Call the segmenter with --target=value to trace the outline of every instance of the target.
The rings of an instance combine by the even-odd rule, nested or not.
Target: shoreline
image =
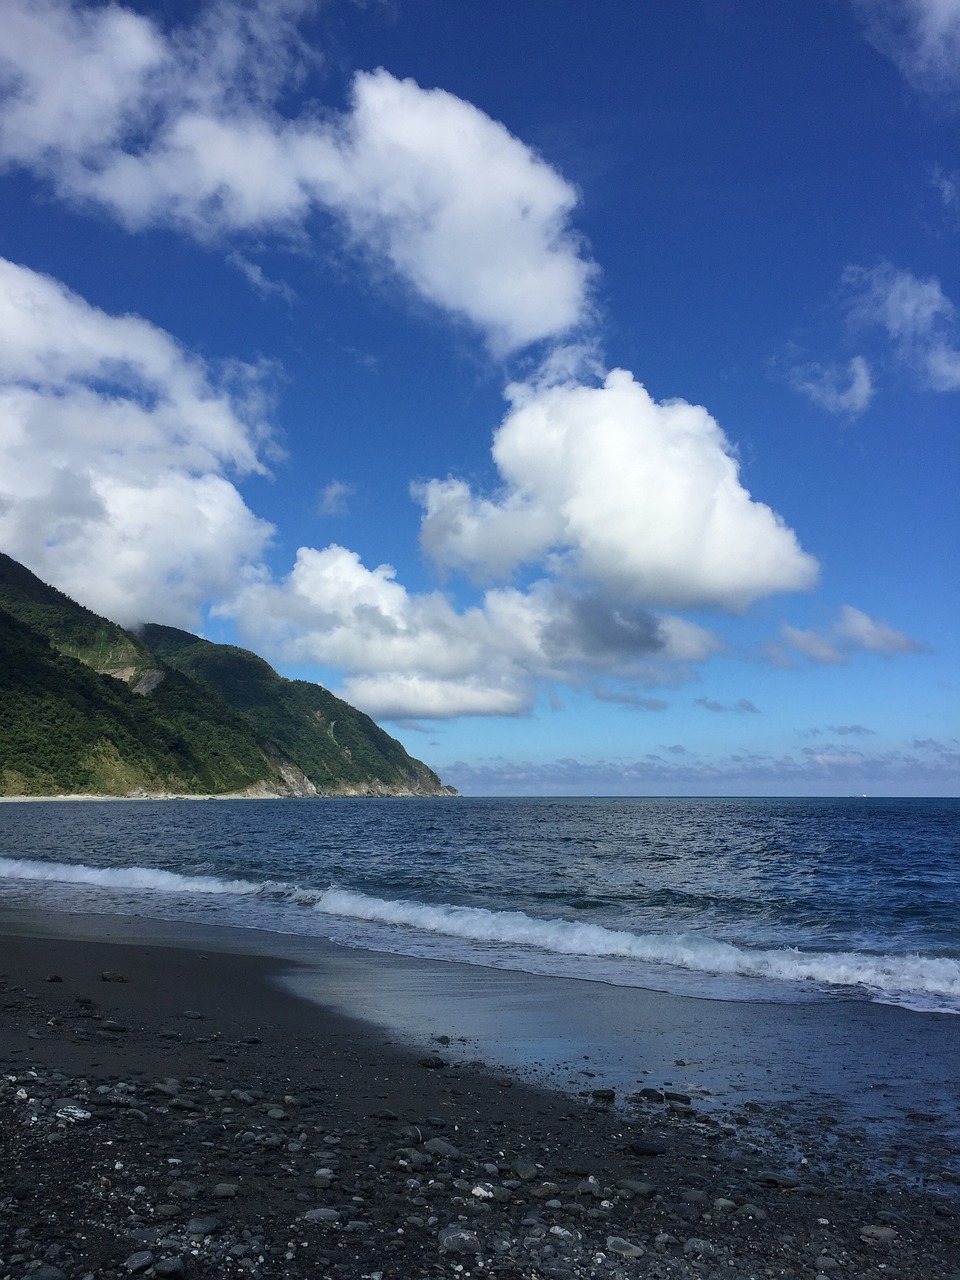
[[[449,787],[434,793],[422,793],[409,790],[383,791],[358,790],[304,795],[281,793],[268,788],[259,791],[255,786],[238,792],[210,793],[141,792],[123,795],[96,793],[68,793],[48,795],[0,795],[0,804],[9,803],[138,802],[179,801],[242,801],[285,800],[394,799],[461,799],[461,794]]]
[[[60,917],[0,914],[0,1067],[0,1276],[23,1276],[40,1257],[71,1280],[84,1274],[303,1277],[411,1276],[491,1274],[509,1277],[663,1275],[827,1274],[831,1257],[846,1275],[960,1276],[956,1183],[930,1190],[908,1165],[920,1152],[891,1149],[885,1175],[867,1167],[856,1125],[822,1116],[820,1146],[793,1109],[744,1100],[713,1114],[693,1095],[610,1105],[604,1075],[583,1076],[578,1094],[547,1088],[498,1063],[474,1061],[479,1041],[459,1038],[451,996],[459,987],[468,1006],[482,995],[448,966],[326,946],[298,958],[236,947],[238,930],[168,926],[141,919]],[[389,999],[434,985],[434,1033],[399,1018],[389,1030],[370,1015],[379,985]],[[664,1040],[660,1056],[682,1058],[669,1008],[688,998],[642,993],[648,1040]],[[508,1018],[527,976],[485,970],[487,1008]],[[17,1236],[47,1206],[57,1221],[57,1241],[33,1227]],[[929,1117],[914,1121],[926,1146],[944,1139]],[[770,1009],[744,1006],[743,1018],[770,1019]],[[933,1148],[945,1172],[958,1153]],[[407,970],[407,988],[385,978]],[[370,1000],[358,1011],[357,991],[364,986]]]

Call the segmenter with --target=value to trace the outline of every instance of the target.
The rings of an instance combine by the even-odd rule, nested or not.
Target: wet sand
[[[725,1004],[397,958],[239,931],[90,917],[36,917],[6,913],[0,919],[0,1278],[159,1275],[302,1277],[551,1276],[845,1276],[960,1277],[957,1149],[944,1122],[958,1095],[929,1064],[948,1049],[954,1019],[933,1019],[942,1042],[909,1043],[911,1013],[835,1004],[848,1050],[878,1067],[877,1039],[904,1049],[873,1088],[822,1092],[808,1064],[824,1056],[824,1007]],[[850,1099],[893,1092],[901,1129],[876,1132]],[[899,1096],[913,1078],[914,1111],[904,1113]]]

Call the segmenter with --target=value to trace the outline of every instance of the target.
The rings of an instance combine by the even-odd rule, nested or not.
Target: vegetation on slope
[[[132,693],[122,681],[100,674],[71,657],[58,653],[42,636],[5,610],[0,608],[0,794],[128,794],[134,791],[200,793],[237,790],[264,776],[267,765],[253,735],[244,723],[212,725],[189,717],[172,715],[151,700]]]
[[[141,639],[166,663],[217,692],[246,721],[261,739],[274,743],[321,791],[341,786],[396,788],[435,794],[441,787],[439,778],[366,715],[317,684],[282,677],[262,658],[245,649],[212,643],[181,630],[150,624],[141,629]]]
[[[7,555],[0,553],[0,606],[51,641],[59,652],[72,657],[99,672],[134,680],[153,665],[152,657],[140,641],[124,629],[78,604],[63,593],[43,583],[30,571]]]
[[[284,679],[258,656],[233,646],[215,645],[172,627],[146,626],[138,637],[97,615],[42,582],[16,561],[0,553],[0,794],[128,794],[135,792],[222,793],[254,788],[266,794],[446,794],[437,776],[366,716],[317,685]]]

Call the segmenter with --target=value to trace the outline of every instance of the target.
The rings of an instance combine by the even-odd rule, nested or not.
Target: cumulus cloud
[[[578,194],[547,162],[479,109],[440,89],[426,89],[381,70],[356,75],[347,111],[285,118],[276,105],[308,57],[295,25],[303,4],[208,5],[194,25],[165,36],[149,19],[115,5],[80,9],[63,0],[8,0],[0,33],[0,159],[32,169],[49,179],[63,197],[103,207],[130,229],[172,224],[201,239],[236,231],[304,232],[307,217],[318,211],[333,215],[357,249],[387,265],[425,300],[479,327],[497,355],[570,330],[587,318],[593,267],[568,223]],[[255,285],[263,273],[249,263],[245,272]]]
[[[344,694],[369,712],[386,718],[521,714],[531,709],[539,679],[581,684],[593,673],[609,673],[645,686],[674,683],[687,677],[685,663],[705,659],[722,647],[712,633],[688,621],[635,611],[618,619],[614,603],[595,599],[589,606],[546,578],[527,588],[501,587],[485,591],[480,604],[459,611],[441,591],[411,593],[398,581],[391,565],[368,569],[355,552],[333,544],[321,550],[301,547],[293,571],[280,583],[267,577],[248,582],[219,610],[235,619],[245,635],[290,662],[327,664],[345,672]]]
[[[834,623],[824,631],[806,630],[784,624],[781,629],[781,635],[786,647],[776,647],[771,655],[775,661],[790,662],[785,650],[794,650],[815,663],[839,665],[847,662],[851,653],[870,652],[890,656],[901,654],[923,652],[922,646],[905,634],[849,605],[843,605]]]
[[[858,416],[867,408],[873,397],[874,389],[869,365],[863,357],[855,356],[849,362],[845,370],[813,363],[797,367],[791,371],[790,378],[793,388],[808,396],[815,404],[831,413],[852,418]]]
[[[646,605],[742,609],[763,594],[810,588],[817,581],[817,563],[800,548],[796,536],[768,506],[755,501],[742,485],[733,451],[721,429],[704,408],[678,400],[657,403],[627,371],[613,370],[600,386],[517,384],[507,389],[512,408],[494,437],[493,456],[503,482],[501,493],[489,498],[475,495],[461,479],[433,480],[415,490],[424,508],[422,540],[425,551],[441,568],[466,570],[481,578],[506,575],[526,564],[548,562],[556,575],[590,581],[612,598]]]
[[[853,323],[864,328],[879,328],[885,332],[898,359],[912,370],[924,387],[937,391],[960,390],[960,333],[955,305],[943,292],[940,282],[935,277],[924,280],[885,261],[871,268],[851,266],[844,273],[843,282],[848,292],[849,313]]]
[[[456,478],[430,480],[415,491],[423,507],[422,546],[442,572],[465,572],[485,588],[473,607],[456,606],[444,591],[409,592],[386,564],[371,569],[344,547],[302,548],[288,577],[274,580],[261,563],[270,528],[247,509],[233,481],[258,468],[263,431],[255,409],[256,376],[249,371],[231,384],[141,318],[106,316],[45,277],[8,265],[3,446],[12,463],[0,483],[0,533],[15,556],[113,618],[191,623],[207,599],[280,660],[320,663],[346,672],[344,694],[377,715],[399,717],[525,713],[546,679],[597,688],[606,677],[642,687],[675,686],[723,647],[714,633],[665,609],[742,609],[767,593],[811,588],[818,568],[783,521],[743,487],[733,447],[706,409],[680,401],[657,403],[628,372],[604,372],[590,338],[592,263],[570,222],[578,192],[542,158],[472,104],[381,70],[356,74],[346,110],[283,113],[312,56],[299,35],[300,0],[256,0],[206,5],[193,24],[166,29],[120,5],[78,5],[65,0],[7,0],[0,30],[0,161],[40,175],[62,199],[107,212],[129,230],[165,225],[208,242],[246,233],[308,237],[332,221],[356,253],[450,316],[474,325],[497,356],[543,342],[538,373],[508,389],[510,408],[493,441],[501,491],[482,496]],[[284,293],[234,247],[227,260],[262,293]],[[320,510],[335,510],[347,492],[334,480],[320,496]]]
[[[230,477],[264,470],[256,451],[264,430],[252,402],[180,347],[168,334],[136,316],[112,317],[90,305],[53,279],[0,259],[0,530],[0,544],[45,579],[120,622],[133,623],[152,617],[183,625],[196,624],[204,599],[225,592],[244,565],[260,555],[272,529],[247,508]]]
[[[960,3],[956,0],[854,0],[855,7],[864,22],[868,39],[881,52],[892,60],[909,83],[918,91],[935,96],[952,96],[960,85]]]

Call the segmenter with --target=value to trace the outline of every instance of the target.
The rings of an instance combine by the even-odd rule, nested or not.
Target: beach
[[[531,1039],[522,1065],[478,1059],[477,1007],[502,1008],[507,1031],[526,975],[484,972],[482,993],[461,983],[465,1018],[457,1016],[457,967],[324,946],[294,959],[288,940],[245,931],[5,911],[0,919],[0,1277],[228,1276],[370,1278],[495,1275],[509,1280],[589,1276],[725,1277],[810,1276],[960,1277],[956,1150],[933,1114],[916,1110],[886,1151],[856,1119],[809,1109],[801,1069],[788,1103],[772,1101],[777,1090],[694,1095],[637,1063],[632,1095],[599,1056],[571,1058],[551,1087],[549,1053],[538,1065]],[[690,1077],[682,1053],[708,1002],[647,992],[644,1007],[663,1060],[675,1049],[674,1080]],[[436,994],[433,1025],[395,1009],[391,1029],[377,1002],[429,991],[432,971]],[[783,1021],[769,1006],[742,1004],[739,1024]]]

